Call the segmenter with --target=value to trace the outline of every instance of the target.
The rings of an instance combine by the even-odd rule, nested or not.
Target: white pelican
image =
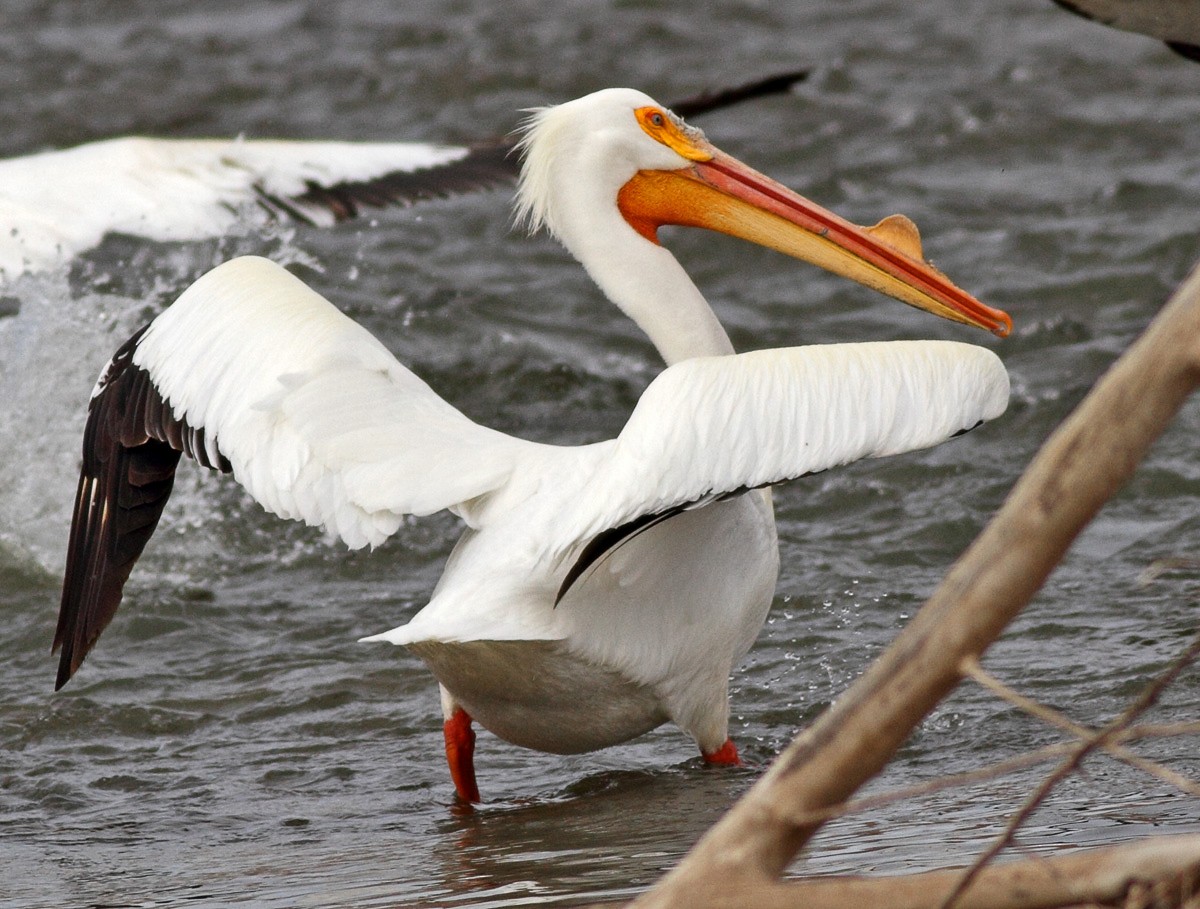
[[[226,139],[170,139],[122,137],[0,161],[0,282],[53,268],[92,247],[112,232],[161,242],[190,241],[222,236],[241,223],[263,223],[281,218],[326,227],[356,215],[360,207],[401,205],[489,188],[516,179],[518,167],[511,139],[490,139],[467,146],[395,142],[386,143]],[[788,89],[806,77],[807,71],[793,71],[684,99],[679,106],[692,113],[701,113]]]
[[[261,258],[237,258],[206,274],[120,349],[104,370],[92,396],[55,645],[62,648],[57,687],[69,680],[119,605],[122,587],[167,501],[181,450],[207,466],[229,471],[268,511],[329,529],[352,548],[378,544],[396,531],[403,517],[451,509],[467,526],[429,602],[408,624],[368,639],[406,645],[426,662],[441,685],[447,756],[458,795],[477,802],[471,719],[517,745],[559,753],[598,749],[639,735],[670,719],[692,737],[710,763],[739,762],[727,732],[727,677],[763,624],[777,580],[778,553],[769,484],[854,461],[934,445],[1005,410],[1008,376],[994,353],[953,342],[895,342],[791,348],[734,354],[727,334],[679,264],[655,239],[659,224],[687,224],[734,234],[808,260],[935,313],[1007,334],[1009,317],[979,303],[921,260],[912,223],[895,215],[874,228],[857,228],[717,150],[701,134],[639,91],[612,88],[535,114],[525,133],[518,208],[523,217],[554,232],[613,300],[642,327],[669,365],[648,387],[618,438],[573,448],[531,443],[477,425],[448,404],[363,329],[281,267]]]

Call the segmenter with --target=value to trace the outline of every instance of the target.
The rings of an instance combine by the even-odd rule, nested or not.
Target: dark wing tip
[[[693,501],[676,506],[660,512],[650,512],[639,515],[621,525],[601,531],[584,546],[561,583],[554,602],[555,609],[567,593],[593,566],[597,566],[623,546],[645,531],[684,512],[704,507],[714,502],[730,500],[749,492],[751,487],[738,487],[723,492],[707,494]]]
[[[1066,11],[1085,19],[1092,21],[1105,22],[1095,15],[1080,6],[1073,0],[1051,0],[1058,6]]]
[[[621,525],[601,531],[585,545],[565,576],[555,597],[554,608],[558,605],[566,594],[583,576],[592,567],[597,565],[627,542],[642,532],[686,509],[674,508],[664,512],[642,514]]]
[[[806,68],[783,72],[724,89],[703,92],[666,106],[681,117],[687,118],[761,97],[788,92],[794,85],[806,80],[812,71]]]
[[[305,207],[325,209],[339,222],[358,217],[361,208],[407,207],[417,203],[491,189],[516,180],[519,164],[510,154],[513,144],[505,139],[473,146],[465,156],[447,163],[411,171],[394,171],[370,180],[345,182],[324,186],[309,180],[304,193],[288,201],[259,191],[260,200],[269,210],[303,222],[313,223],[304,212]]]
[[[1200,45],[1184,42],[1167,40],[1165,43],[1168,48],[1175,53],[1185,58],[1196,62],[1200,62]]]
[[[958,438],[972,431],[982,425],[985,421],[981,419],[970,426],[961,428],[953,433],[949,438]]]
[[[203,429],[196,430],[174,416],[146,371],[131,362],[144,328],[119,349],[108,365],[90,405],[83,445],[83,461],[69,538],[61,604],[52,651],[61,650],[55,689],[60,690],[77,670],[119,607],[126,581],[155,528],[171,492],[178,462],[184,450],[204,465],[228,471],[229,463],[222,457],[212,465],[204,444]]]
[[[1058,6],[1083,18],[1126,31],[1132,31],[1163,39],[1167,48],[1182,57],[1200,63],[1200,45],[1184,40],[1170,40],[1162,31],[1140,27],[1129,27],[1113,15],[1103,16],[1089,9],[1087,3],[1082,3],[1077,0],[1051,0]]]

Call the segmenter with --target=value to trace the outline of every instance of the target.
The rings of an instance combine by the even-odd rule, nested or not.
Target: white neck
[[[546,226],[583,265],[602,291],[646,333],[668,365],[691,357],[733,354],[731,342],[706,301],[676,259],[666,250],[635,231],[617,208],[619,190],[640,170],[669,170],[686,166],[688,162],[672,150],[650,138],[635,122],[634,109],[656,103],[641,93],[625,89],[607,89],[560,106],[535,112],[522,143],[525,154],[517,201],[518,218],[533,227]]]
[[[645,332],[668,365],[693,357],[727,355],[734,352],[730,339],[702,294],[672,254],[639,234],[627,223],[610,201],[604,224],[597,224],[596,209],[581,230],[573,230],[574,225],[559,225],[559,237],[570,252],[576,256],[603,292]]]

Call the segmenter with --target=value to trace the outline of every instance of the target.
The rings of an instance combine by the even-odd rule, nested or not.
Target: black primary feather
[[[161,396],[148,372],[131,362],[145,327],[122,346],[108,364],[90,404],[83,445],[83,460],[69,539],[62,598],[52,652],[62,649],[55,688],[60,690],[73,675],[116,612],[129,574],[155,529],[173,486],[176,467],[183,452],[204,466],[229,473],[231,464],[220,454],[214,464],[206,448],[204,430],[173,416],[171,405]]]
[[[741,487],[724,493],[711,493],[696,500],[663,511],[639,515],[624,524],[600,532],[585,545],[564,578],[555,599],[555,608],[573,585],[581,579],[589,569],[600,564],[627,543],[651,528],[679,514],[704,507],[715,502],[725,501],[745,494],[755,488],[762,488],[771,484],[763,484],[758,487]]]

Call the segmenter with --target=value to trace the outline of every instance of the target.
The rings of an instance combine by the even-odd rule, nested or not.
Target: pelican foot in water
[[[702,752],[702,756],[706,764],[716,766],[728,766],[741,767],[745,765],[739,754],[738,750],[732,739],[727,738],[724,744],[714,752]]]
[[[474,749],[476,736],[471,726],[472,718],[463,708],[455,708],[449,718],[445,720],[443,729],[446,755],[451,775],[458,797],[465,802],[473,804],[482,802],[476,781],[473,760]]]

